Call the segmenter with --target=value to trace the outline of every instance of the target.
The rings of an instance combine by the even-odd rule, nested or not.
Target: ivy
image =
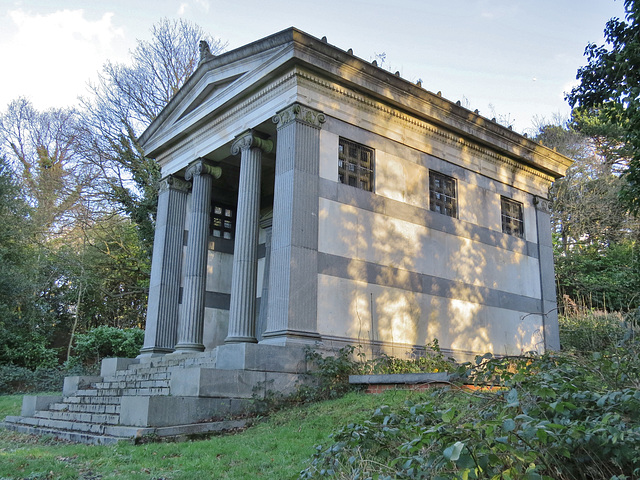
[[[366,422],[347,425],[334,434],[332,445],[318,448],[310,467],[301,473],[301,478],[408,479],[631,479],[640,478],[640,366],[638,344],[627,344],[601,353],[583,356],[566,353],[552,353],[511,358],[496,358],[486,355],[461,366],[457,372],[461,379],[476,385],[479,390],[444,389],[424,394],[419,401],[395,410],[384,406],[377,409]]]

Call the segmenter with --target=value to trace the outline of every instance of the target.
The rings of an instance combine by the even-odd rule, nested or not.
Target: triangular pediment
[[[270,72],[280,64],[282,51],[287,49],[288,41],[260,42],[211,58],[200,64],[196,71],[139,139],[148,154],[153,154],[159,148],[163,149],[187,135],[209,118],[216,115],[224,106],[234,102],[248,90],[268,77]]]
[[[228,79],[224,79],[214,83],[208,84],[182,112],[176,120],[180,120],[203,104],[208,102],[219,94],[241,76],[241,74]]]

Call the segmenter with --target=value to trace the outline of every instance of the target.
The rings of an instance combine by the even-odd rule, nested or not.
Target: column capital
[[[221,177],[222,173],[222,168],[212,165],[207,161],[203,159],[198,159],[190,164],[187,169],[185,173],[185,179],[190,182],[195,175],[202,175],[204,174],[209,175],[217,179]]]
[[[316,128],[321,128],[322,124],[327,120],[324,114],[299,103],[295,103],[277,113],[272,119],[273,122],[277,124],[278,129],[283,127],[295,121],[301,122]]]
[[[273,143],[271,140],[262,138],[256,134],[256,132],[252,130],[248,130],[238,136],[234,142],[232,143],[231,150],[232,155],[238,155],[242,150],[246,150],[252,148],[259,148],[265,153],[270,153],[273,149]]]
[[[550,214],[551,212],[551,201],[543,197],[538,196],[534,196],[533,203],[536,209],[537,210]]]
[[[183,179],[173,175],[170,175],[160,180],[159,185],[159,194],[169,189],[176,190],[186,193],[191,189],[191,184]]]

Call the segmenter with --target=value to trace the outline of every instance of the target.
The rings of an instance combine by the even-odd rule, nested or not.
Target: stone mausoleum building
[[[329,349],[360,344],[366,352],[406,355],[437,338],[444,351],[461,360],[478,353],[514,354],[559,347],[547,189],[571,164],[569,159],[463,107],[333,45],[292,28],[218,56],[213,56],[203,42],[199,67],[139,140],[148,156],[158,161],[162,171],[144,347],[138,359],[105,361],[101,378],[68,380],[63,404],[92,390],[119,399],[111,410],[95,409],[104,429],[79,431],[102,438],[131,436],[130,426],[190,432],[186,425],[212,416],[211,411],[233,412],[249,396],[240,387],[267,384],[286,391],[304,368],[303,345]],[[55,411],[60,402],[35,397],[25,401],[22,419],[35,418],[44,405]],[[237,394],[224,396],[217,389],[224,384]],[[33,421],[30,428],[55,429]]]

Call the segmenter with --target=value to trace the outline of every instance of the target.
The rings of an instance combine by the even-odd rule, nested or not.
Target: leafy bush
[[[144,331],[136,328],[128,329],[119,329],[114,327],[104,326],[100,326],[89,331],[88,333],[76,335],[75,344],[75,355],[84,363],[98,363],[102,358],[111,357],[123,357],[132,358],[137,356],[144,340]]]
[[[587,357],[563,353],[496,359],[488,355],[478,358],[475,364],[464,364],[458,372],[462,377],[483,385],[499,382],[501,389],[468,391],[440,390],[425,394],[425,401],[394,410],[384,406],[377,409],[366,422],[348,425],[333,435],[333,445],[318,448],[311,466],[300,474],[302,478],[453,479],[627,479],[640,477],[640,363],[637,343]]]
[[[449,372],[456,369],[457,365],[453,359],[447,359],[440,349],[438,340],[434,339],[432,343],[426,345],[424,352],[417,353],[411,358],[402,359],[384,354],[365,362],[361,369],[363,373],[370,374],[385,374],[408,373],[435,372]]]
[[[0,394],[9,394],[39,392],[58,391],[62,390],[65,376],[82,375],[90,375],[98,373],[93,369],[84,367],[80,365],[66,364],[62,366],[52,367],[41,367],[33,370],[23,367],[12,365],[0,365]]]
[[[313,381],[301,387],[296,396],[299,401],[316,401],[339,397],[354,389],[359,388],[349,384],[349,376],[361,374],[382,374],[451,371],[458,366],[450,359],[445,359],[438,345],[438,341],[434,340],[421,354],[416,354],[413,358],[403,359],[383,354],[372,359],[367,359],[360,347],[346,346],[340,349],[333,355],[325,355],[315,350],[308,350],[306,359],[314,364],[313,373]]]
[[[575,350],[579,352],[595,352],[602,351],[615,346],[625,339],[633,335],[638,328],[627,322],[620,313],[614,312],[610,313],[601,311],[581,309],[568,315],[559,315],[560,342],[563,350]]]

